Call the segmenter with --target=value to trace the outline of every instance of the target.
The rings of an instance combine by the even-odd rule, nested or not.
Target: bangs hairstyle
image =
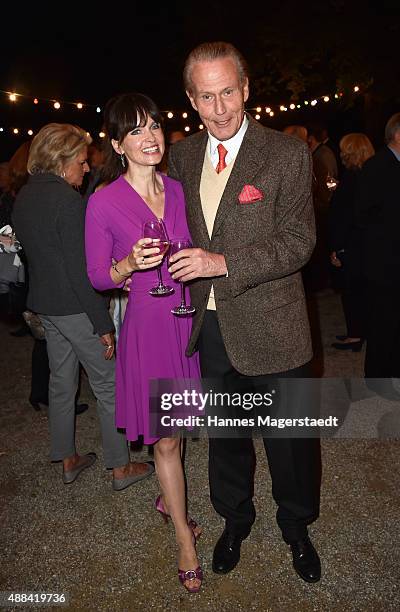
[[[183,73],[183,79],[185,91],[193,94],[193,84],[191,76],[194,65],[199,62],[210,62],[219,59],[231,58],[235,62],[238,72],[241,85],[243,85],[248,77],[248,66],[246,61],[240,52],[230,43],[219,41],[217,42],[210,42],[202,43],[190,52],[185,62]]]
[[[368,137],[362,133],[351,133],[346,135],[341,139],[339,144],[343,163],[346,168],[361,168],[366,161],[375,154],[374,148]]]
[[[72,161],[77,157],[84,147],[88,146],[92,140],[89,134],[77,125],[52,123],[43,127],[33,139],[30,148],[27,169],[30,174],[52,173],[57,175],[61,175],[65,165]]]
[[[120,157],[112,147],[111,140],[114,140],[121,144],[126,136],[138,126],[142,127],[146,125],[149,116],[162,127],[163,122],[161,114],[157,106],[152,99],[145,95],[140,93],[128,93],[116,96],[109,100],[106,105],[104,115],[104,128],[107,138],[104,148],[105,158],[105,162],[102,172],[101,181],[107,184],[115,180],[127,171],[127,164],[123,167]]]

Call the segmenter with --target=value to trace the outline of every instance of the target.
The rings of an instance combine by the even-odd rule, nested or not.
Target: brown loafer
[[[132,485],[150,476],[154,473],[154,465],[150,462],[144,464],[148,467],[147,471],[142,474],[134,475],[130,475],[124,478],[120,479],[113,478],[112,486],[114,491],[119,491],[123,490]]]
[[[74,470],[64,471],[63,474],[63,484],[70,484],[74,482],[82,471],[87,468],[92,466],[96,462],[97,457],[95,453],[88,453],[81,458],[85,460],[78,466]]]

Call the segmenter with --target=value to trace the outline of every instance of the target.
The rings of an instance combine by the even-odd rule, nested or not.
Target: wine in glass
[[[151,220],[144,223],[143,228],[143,238],[152,238],[152,243],[143,246],[143,249],[156,247],[160,249],[159,255],[165,255],[169,247],[169,242],[165,226],[162,220],[158,219],[159,220]],[[158,279],[159,281],[158,286],[152,288],[149,292],[151,296],[161,296],[168,295],[174,292],[173,287],[164,285],[161,272],[162,261],[157,268]]]
[[[181,287],[181,301],[180,305],[170,310],[175,316],[183,316],[193,314],[196,310],[194,306],[186,304],[185,291],[185,286],[184,282],[180,281]],[[192,246],[190,240],[184,239],[177,239],[170,242],[169,257],[178,252],[184,249],[191,248]]]

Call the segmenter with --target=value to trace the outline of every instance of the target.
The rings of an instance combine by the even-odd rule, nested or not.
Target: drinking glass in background
[[[327,188],[331,191],[335,191],[335,190],[337,187],[338,183],[338,179],[332,175],[328,174],[327,177],[326,182]]]

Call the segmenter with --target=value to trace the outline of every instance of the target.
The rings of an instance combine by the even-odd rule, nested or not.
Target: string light
[[[43,102],[51,104],[56,110],[60,110],[62,106],[67,105],[73,106],[79,110],[88,110],[92,109],[101,114],[101,107],[93,104],[89,104],[81,102],[71,101],[49,99],[27,96],[14,92],[0,90],[0,94],[5,94],[10,102],[16,103],[20,99],[29,99],[33,104],[38,105]],[[344,95],[343,91],[338,91],[334,94],[321,96],[310,101],[304,100],[297,103],[292,102],[286,105],[284,104],[277,106],[274,113],[271,106],[265,106],[265,113],[271,117],[275,116],[277,109],[281,112],[287,112],[289,107],[290,110],[301,109],[302,106],[308,107],[309,105],[313,107],[317,105],[320,100],[327,103],[333,100],[340,100]],[[26,128],[14,128],[8,126],[0,128],[1,133],[10,132],[17,135],[23,132],[28,133],[31,137],[34,132],[30,129],[26,131]],[[261,119],[262,106],[246,110],[255,112],[254,117],[257,121]],[[165,114],[169,119],[173,119],[180,110],[170,111],[160,111]],[[360,92],[360,86],[354,85],[350,91],[355,94]],[[188,112],[185,111],[180,114],[184,120],[188,118]],[[181,128],[186,132],[190,132],[192,128],[188,125]],[[105,133],[99,131],[98,137],[105,138]],[[198,129],[203,130],[205,129],[203,124],[199,124]]]

